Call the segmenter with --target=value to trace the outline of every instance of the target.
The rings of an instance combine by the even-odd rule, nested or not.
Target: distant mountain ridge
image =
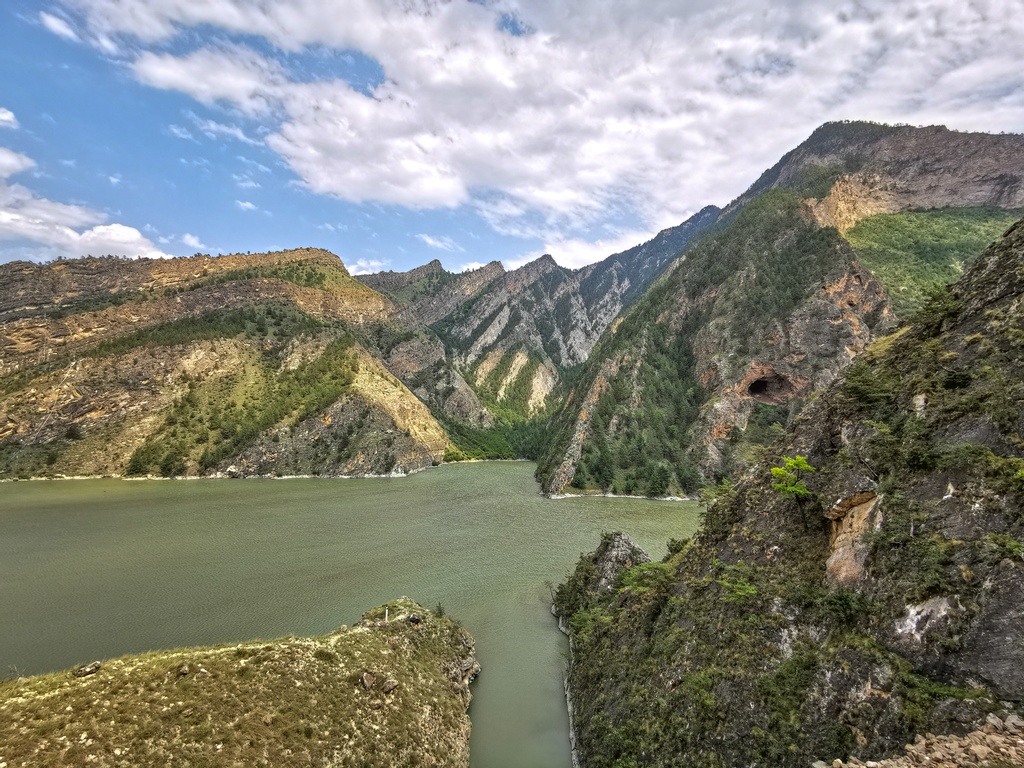
[[[578,280],[585,278],[603,329],[631,287],[670,258],[668,251],[699,225],[682,226],[607,264],[607,269],[565,270],[548,256],[509,273],[497,261],[467,274],[448,274],[437,261],[406,273],[384,273],[355,280],[336,255],[315,247],[261,254],[205,255],[167,260],[96,258],[38,264],[14,262],[0,268],[0,476],[99,475],[358,475],[412,472],[450,457],[520,455],[505,435],[511,424],[543,409],[567,360],[580,361],[598,333],[579,297]],[[609,291],[599,292],[595,280],[610,275]],[[506,431],[497,438],[488,437],[497,426]],[[560,307],[572,310],[555,323]]]
[[[378,345],[397,334],[394,303],[351,277],[338,257],[316,248],[266,254],[151,260],[90,259],[39,264],[13,263],[0,266],[0,306],[6,312],[0,330],[0,476],[161,474],[168,476],[207,474],[382,474],[412,471],[442,460],[448,437],[429,410],[379,360]]]
[[[723,210],[727,215],[769,189],[786,188],[813,200],[812,213],[821,226],[836,226],[843,234],[859,221],[874,215],[917,209],[990,206],[1007,209],[1024,209],[1024,136],[1017,134],[993,134],[953,131],[943,126],[911,127],[850,121],[828,123],[815,130],[810,137],[768,169],[747,191]]]
[[[664,230],[647,242],[575,271],[562,267],[548,254],[509,272],[496,260],[477,270],[459,274],[446,272],[437,260],[407,272],[384,272],[355,278],[389,297],[400,307],[399,313],[406,322],[426,325],[442,339],[461,374],[486,397],[488,393],[499,403],[507,403],[513,389],[525,393],[518,408],[526,415],[537,410],[560,380],[562,370],[585,362],[598,338],[623,309],[641,295],[688,242],[713,222],[720,210],[709,205],[680,225]]]

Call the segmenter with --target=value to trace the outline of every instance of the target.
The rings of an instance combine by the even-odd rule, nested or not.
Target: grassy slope
[[[79,678],[65,672],[0,682],[0,763],[15,766],[160,766],[179,763],[197,766],[259,766],[310,765],[359,766],[468,765],[468,690],[463,684],[463,662],[472,653],[472,639],[456,622],[433,614],[404,598],[366,613],[359,625],[318,638],[284,638],[276,641],[148,653],[104,662],[98,673]],[[374,675],[370,690],[361,681],[364,671]],[[412,612],[422,619],[417,625],[406,620]],[[398,683],[390,693],[383,692],[388,680]],[[379,627],[387,607],[390,622]]]
[[[846,234],[846,239],[854,246],[858,258],[886,287],[898,317],[905,320],[921,309],[928,292],[951,282],[959,277],[969,259],[998,237],[1020,216],[1021,212],[996,208],[964,208],[922,211],[877,215],[861,221]]]

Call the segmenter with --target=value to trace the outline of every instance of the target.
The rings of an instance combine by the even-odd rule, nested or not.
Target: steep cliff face
[[[588,367],[597,371],[600,361],[623,361],[593,410],[597,415],[585,432],[563,426],[576,421],[581,403],[571,399],[560,418],[563,424],[540,471],[549,492],[562,492],[567,477],[580,489],[599,487],[620,492],[656,495],[695,491],[701,476],[712,477],[727,471],[737,449],[736,441],[755,412],[785,422],[792,404],[827,382],[878,332],[893,323],[884,289],[855,262],[851,249],[832,228],[822,229],[811,219],[806,203],[789,191],[773,190],[753,200],[728,223],[691,246],[597,349]],[[585,392],[598,375],[589,375],[576,393]]]
[[[567,478],[578,488],[659,494],[692,491],[705,479],[719,479],[755,459],[759,446],[791,418],[812,391],[828,384],[867,344],[898,322],[888,295],[899,292],[901,309],[917,308],[927,292],[950,277],[1007,221],[1008,208],[1021,205],[1024,173],[1024,137],[957,133],[938,128],[915,128],[845,123],[824,125],[722,212],[715,226],[693,243],[618,325],[609,329],[597,347],[575,395],[558,419],[555,437],[539,471],[547,491],[561,493]],[[622,367],[599,405],[599,429],[575,430],[583,397],[605,361],[619,360],[628,354],[634,363]],[[856,186],[860,203],[825,205],[834,189],[836,201]],[[839,231],[861,221],[851,232],[855,250]],[[823,207],[839,212],[841,221],[823,216]],[[857,259],[861,254],[879,271],[875,275]],[[943,205],[938,211],[889,212]],[[675,386],[659,380],[667,370]]]
[[[43,766],[156,766],[178,761],[209,766],[314,764],[395,766],[422,765],[469,766],[469,684],[478,671],[472,637],[454,620],[436,615],[405,598],[367,612],[357,624],[321,637],[295,638],[150,653],[85,665],[77,670],[0,682],[0,764]]]
[[[6,264],[7,273],[21,276],[2,294],[10,312],[0,327],[0,473],[7,476],[161,474],[377,474],[412,471],[442,460],[448,437],[425,405],[383,366],[384,346],[403,333],[409,341],[417,335],[401,328],[391,301],[351,278],[337,257],[322,251],[304,250],[274,254],[132,262],[98,259],[42,265]],[[449,402],[473,415],[473,401],[454,393],[433,403],[443,415]],[[431,382],[458,376],[441,360],[423,376]]]
[[[714,477],[726,464],[732,430],[745,431],[754,410],[784,407],[831,383],[839,372],[869,345],[876,335],[895,325],[887,294],[873,276],[851,258],[838,266],[821,280],[820,286],[793,312],[754,332],[748,339],[731,338],[723,325],[728,319],[720,317],[708,323],[693,338],[697,379],[717,396],[702,409],[691,431],[691,457],[705,476]],[[742,354],[736,350],[743,347],[757,352]]]
[[[596,560],[584,557],[573,579],[558,589],[557,606],[570,628],[575,653],[569,672],[576,714],[577,748],[584,766],[624,764],[803,766],[853,755],[861,761],[899,753],[918,734],[962,734],[984,725],[987,714],[1001,709],[999,723],[1016,722],[1005,710],[1024,706],[1024,637],[1016,630],[1024,616],[1024,442],[1024,364],[1018,350],[1024,334],[1024,221],[978,259],[949,295],[934,299],[918,324],[875,343],[807,407],[775,447],[774,459],[760,463],[709,506],[701,533],[691,542],[673,542],[665,561],[626,569],[612,592],[592,589],[588,579]],[[807,492],[786,493],[802,484]]]

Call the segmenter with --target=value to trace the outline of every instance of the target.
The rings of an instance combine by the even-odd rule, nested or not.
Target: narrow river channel
[[[363,611],[404,594],[432,608],[439,603],[473,633],[483,671],[473,687],[471,756],[475,768],[569,768],[567,721],[560,676],[566,644],[550,614],[548,584],[560,581],[582,552],[593,549],[603,531],[625,530],[655,557],[663,556],[668,538],[691,536],[697,527],[697,504],[623,499],[544,499],[533,477],[533,463],[505,462],[442,466],[408,478],[352,480],[324,479],[153,481],[92,480],[3,483],[0,492],[0,677],[56,670],[89,661],[153,649],[322,633],[357,620]]]

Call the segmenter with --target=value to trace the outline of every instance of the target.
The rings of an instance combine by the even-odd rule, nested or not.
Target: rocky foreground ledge
[[[907,744],[905,756],[879,761],[861,761],[853,756],[847,763],[837,759],[830,764],[819,760],[811,768],[912,768],[916,766],[931,766],[935,768],[957,768],[961,766],[985,766],[989,768],[1001,768],[1009,766],[1024,766],[1024,719],[1015,714],[1008,714],[1005,718],[990,713],[983,728],[972,732],[963,737],[926,735],[917,737],[914,744]]]
[[[404,598],[368,611],[356,625],[316,638],[296,638],[151,653],[86,665],[76,670],[0,682],[0,766],[163,766],[167,765],[246,766],[320,765],[327,766],[469,766],[469,683],[479,670],[472,637],[457,623]]]

